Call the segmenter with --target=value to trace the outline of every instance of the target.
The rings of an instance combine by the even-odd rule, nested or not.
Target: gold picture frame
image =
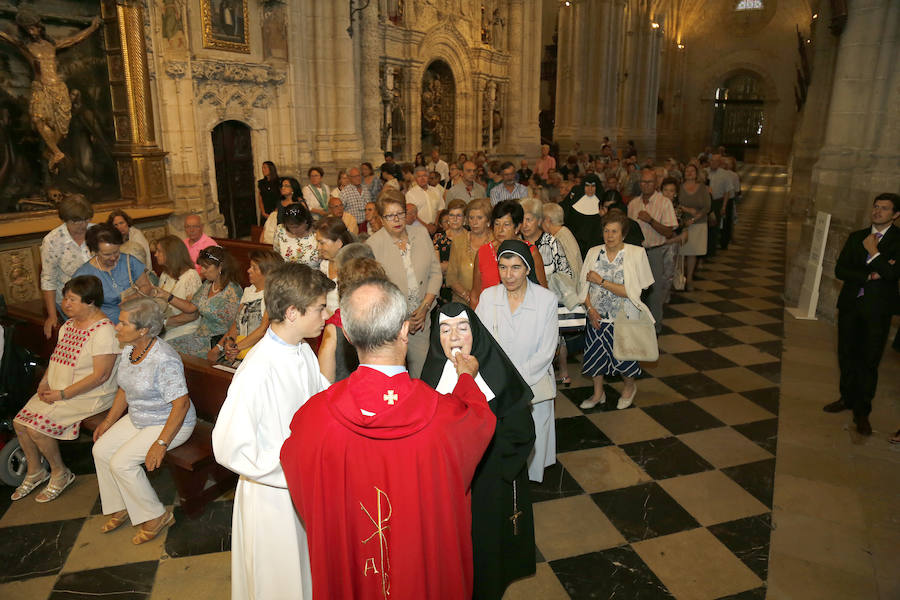
[[[250,54],[248,15],[248,0],[201,0],[203,47],[240,53]]]

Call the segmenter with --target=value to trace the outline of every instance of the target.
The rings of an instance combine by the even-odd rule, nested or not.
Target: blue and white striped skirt
[[[585,348],[582,372],[587,376],[610,375],[618,375],[626,377],[635,377],[641,374],[641,369],[638,361],[617,361],[613,355],[613,324],[602,322],[599,329],[594,329],[589,323],[585,329]]]

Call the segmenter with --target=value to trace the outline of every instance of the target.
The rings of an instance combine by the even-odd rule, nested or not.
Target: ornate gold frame
[[[233,42],[215,38],[212,28],[211,0],[200,0],[201,4],[202,22],[202,43],[204,48],[215,49],[247,54],[250,53],[248,0],[241,0],[242,5],[244,29],[243,34],[243,42]]]

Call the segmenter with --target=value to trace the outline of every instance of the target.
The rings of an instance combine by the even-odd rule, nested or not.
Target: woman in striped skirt
[[[640,300],[641,291],[653,284],[653,278],[645,250],[641,247],[623,243],[629,224],[627,216],[619,210],[612,210],[605,216],[603,230],[604,244],[591,248],[587,254],[580,274],[579,297],[583,297],[589,321],[585,336],[585,349],[582,373],[593,378],[594,394],[579,405],[583,409],[590,409],[605,403],[604,376],[620,375],[624,382],[624,388],[617,405],[618,410],[631,406],[636,394],[635,378],[641,373],[640,365],[635,361],[617,361],[613,355],[614,320],[623,308],[628,318],[638,318],[641,310],[650,315],[648,308]]]

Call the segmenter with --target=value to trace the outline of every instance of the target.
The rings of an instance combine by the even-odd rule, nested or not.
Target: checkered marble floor
[[[556,400],[558,463],[547,469],[543,484],[533,486],[538,566],[537,575],[513,584],[506,598],[760,599],[766,596],[783,334],[784,219],[782,210],[786,178],[781,168],[752,166],[742,172],[745,193],[732,246],[699,270],[694,292],[674,292],[665,313],[659,362],[645,365],[634,407],[621,411],[613,410],[623,384],[607,381],[607,405],[583,412],[577,405],[591,393],[589,380],[577,375],[580,365],[571,363],[572,387],[561,390]],[[228,598],[230,586],[230,498],[222,497],[196,519],[185,518],[175,506],[177,523],[156,541],[134,548],[129,527],[103,536],[97,488],[88,441],[64,444],[64,457],[79,477],[73,487],[52,504],[38,505],[29,498],[11,505],[8,488],[0,489],[0,597],[4,599],[85,598],[108,595],[121,599]],[[175,487],[163,471],[153,476],[163,502],[173,502]]]

